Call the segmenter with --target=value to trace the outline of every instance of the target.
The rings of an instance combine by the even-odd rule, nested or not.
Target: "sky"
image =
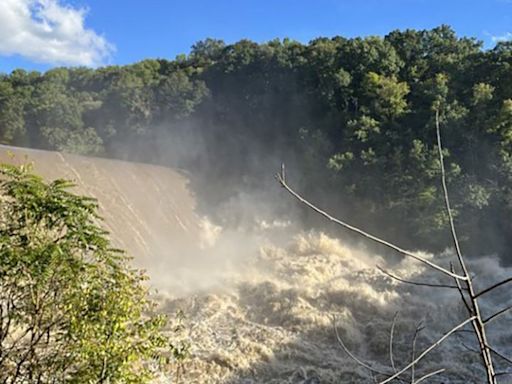
[[[85,66],[92,67],[129,64],[148,58],[161,58],[174,59],[178,54],[187,53],[195,42],[210,37],[232,43],[244,38],[259,42],[286,37],[306,43],[315,37],[385,35],[394,29],[428,29],[444,24],[452,26],[459,36],[471,36],[483,41],[486,48],[492,48],[498,40],[512,40],[512,0],[213,0],[11,0],[0,0],[0,72],[8,73],[17,68],[42,71],[58,66]]]

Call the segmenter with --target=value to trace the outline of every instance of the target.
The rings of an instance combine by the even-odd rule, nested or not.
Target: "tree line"
[[[212,38],[195,43],[188,55],[180,55],[173,60],[149,59],[130,65],[97,68],[56,68],[43,73],[18,70],[0,76],[0,142],[7,144],[179,166],[202,176],[209,187],[209,198],[214,204],[227,199],[238,189],[252,189],[260,187],[262,175],[271,175],[275,169],[267,168],[282,161],[300,170],[312,198],[328,196],[329,206],[338,206],[338,212],[376,233],[406,245],[419,244],[426,249],[443,249],[449,241],[446,232],[447,218],[443,208],[432,105],[441,100],[443,107],[441,112],[448,182],[464,247],[476,254],[497,252],[505,256],[511,247],[505,242],[512,234],[512,225],[509,219],[512,212],[512,42],[501,42],[491,49],[483,49],[483,43],[473,38],[460,37],[447,25],[429,30],[393,31],[383,37],[347,38],[318,38],[306,44],[289,39],[275,40],[259,44],[245,39],[230,45]]]

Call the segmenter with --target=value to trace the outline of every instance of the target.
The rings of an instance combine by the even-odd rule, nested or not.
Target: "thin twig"
[[[417,338],[419,334],[424,328],[421,321],[416,327],[412,342],[412,346],[411,361],[415,361],[416,348],[416,344]],[[411,367],[411,384],[413,384],[415,380],[415,365],[414,363]]]
[[[469,333],[473,334],[475,332],[472,330],[466,329],[463,329],[459,330],[455,333]]]
[[[483,320],[484,324],[486,324],[491,321],[503,314],[507,312],[512,309],[512,305],[509,306],[499,311],[487,318],[488,319]]]
[[[416,381],[413,382],[413,384],[417,384],[433,376],[441,373],[445,371],[445,369],[443,368],[438,370],[437,370],[433,372],[427,374],[423,376]]]
[[[461,285],[461,283],[456,279],[454,279],[458,289],[461,299],[467,310],[470,315],[474,315],[473,310],[466,298],[463,291],[464,289]],[[453,273],[454,272],[454,268],[452,263],[450,261],[450,269]]]
[[[445,205],[447,213],[449,220],[450,228],[457,256],[465,277],[466,277],[466,281],[469,274],[464,259],[462,255],[456,231],[451,207],[449,197],[446,179],[446,174],[444,164],[444,160],[443,149],[441,139],[440,129],[439,112],[439,108],[436,108],[435,114],[436,132],[438,148],[438,154],[440,162],[441,174],[441,181],[443,190]]]
[[[483,290],[475,295],[475,298],[477,298],[482,295],[499,287],[507,283],[512,282],[512,277],[510,277],[497,283]]]
[[[394,333],[394,329],[396,325],[396,322],[398,318],[399,312],[397,311],[394,316],[393,319],[390,331],[389,349],[390,361],[393,372],[397,373],[396,372],[396,367],[394,362],[393,351],[393,343]]]
[[[467,345],[463,342],[461,342],[461,345],[470,352],[475,353],[480,355],[481,353],[481,351],[475,349]]]
[[[512,371],[503,371],[495,373],[495,376],[501,376],[508,375],[512,375]]]
[[[397,276],[377,265],[376,268],[381,272],[391,278],[401,282],[403,283],[420,286],[424,286],[436,288],[443,288],[458,289],[457,285],[440,284],[424,282],[418,282],[407,280]]]
[[[429,353],[438,346],[446,339],[458,329],[463,327],[467,324],[473,321],[477,317],[472,316],[456,326],[446,333],[439,339],[429,347],[425,350],[414,360],[409,364],[399,371],[390,377],[379,383],[380,384],[385,384],[395,379],[400,375],[409,370],[412,366],[416,364],[421,360]]]
[[[375,368],[361,360],[352,353],[344,343],[338,331],[338,329],[336,323],[336,317],[334,316],[332,317],[333,325],[337,341],[340,346],[351,359],[361,366],[373,372],[384,375],[388,375],[388,373]]]
[[[490,351],[495,354],[495,355],[499,357],[510,364],[512,364],[512,359],[510,358],[509,358],[502,353],[491,347],[489,347]]]
[[[467,280],[467,276],[462,276],[451,272],[444,268],[416,254],[401,248],[387,241],[381,239],[334,217],[311,203],[296,192],[289,186],[281,174],[277,173],[276,177],[279,183],[294,197],[299,201],[324,217],[333,222],[349,230],[359,234],[371,240],[387,247],[423,263],[453,278],[461,280]]]

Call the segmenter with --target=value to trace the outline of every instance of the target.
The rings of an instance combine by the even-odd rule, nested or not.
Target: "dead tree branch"
[[[411,252],[367,232],[333,216],[307,200],[287,184],[284,163],[276,177],[281,186],[298,201],[332,222],[346,229],[393,250],[403,255],[414,259],[444,275],[454,279],[455,285],[411,281],[398,277],[378,266],[377,267],[381,272],[391,278],[408,284],[458,290],[460,298],[466,309],[469,317],[442,336],[439,340],[432,344],[417,357],[415,355],[415,347],[418,329],[414,336],[411,362],[397,372],[393,356],[393,340],[397,314],[395,316],[391,327],[389,352],[391,367],[395,373],[378,384],[384,384],[399,378],[405,372],[411,368],[411,384],[418,383],[444,370],[439,370],[426,375],[415,381],[415,365],[453,333],[460,331],[466,324],[471,324],[479,346],[479,351],[486,373],[488,384],[497,384],[496,373],[493,361],[493,353],[508,362],[512,363],[509,359],[490,347],[486,331],[486,324],[512,309],[512,305],[500,310],[484,320],[480,308],[478,298],[483,295],[507,283],[512,282],[512,277],[499,282],[477,293],[475,291],[472,277],[464,259],[458,238],[449,196],[441,135],[440,120],[440,106],[435,107],[435,125],[443,198],[455,252],[461,272],[457,272],[451,262],[449,270],[416,253]],[[348,355],[360,365],[380,374],[387,374],[377,370],[355,357],[346,347],[340,337],[334,320],[335,333],[339,343]]]
[[[464,326],[469,323],[475,320],[475,315],[463,321],[446,333],[439,339],[422,352],[419,356],[406,366],[396,373],[383,381],[379,382],[379,384],[385,384],[397,378],[406,371],[410,369],[420,361],[429,353],[436,348],[445,340],[456,331]]]
[[[464,259],[462,255],[456,231],[449,197],[446,179],[446,173],[444,163],[444,159],[443,150],[440,131],[439,108],[436,108],[435,115],[436,134],[437,138],[438,153],[440,165],[441,175],[441,180],[444,197],[445,205],[447,213],[449,220],[450,228],[456,254],[464,275],[467,281],[469,274]]]
[[[484,320],[483,321],[484,324],[486,324],[491,321],[504,314],[512,309],[512,305],[509,306],[495,313],[489,317]]]
[[[494,354],[510,364],[512,364],[512,359],[510,358],[509,358],[502,353],[491,347],[489,347],[490,351]]]
[[[440,369],[427,374],[423,376],[417,380],[412,382],[412,384],[418,384],[429,378],[433,376],[441,373],[445,371],[444,367],[443,369]]]
[[[389,277],[400,282],[412,285],[421,286],[431,287],[436,288],[442,288],[457,289],[459,288],[455,285],[441,284],[422,282],[418,282],[404,279],[397,276],[377,265],[376,267],[380,272]]]
[[[398,318],[399,312],[396,312],[393,318],[393,319],[390,331],[389,349],[390,361],[393,372],[397,373],[396,372],[396,368],[393,355],[393,345],[394,331],[396,324]]]
[[[438,271],[453,278],[461,280],[467,280],[467,277],[453,273],[446,269],[440,266],[417,254],[408,251],[385,240],[379,238],[360,229],[334,217],[310,202],[297,193],[287,184],[284,173],[278,173],[276,177],[281,186],[285,189],[295,198],[306,206],[333,222],[353,232],[360,234],[360,235],[409,257],[421,262]],[[282,168],[282,172],[284,171],[284,165]]]
[[[343,341],[339,333],[336,322],[336,318],[334,315],[332,318],[333,326],[335,333],[337,341],[340,346],[348,356],[358,364],[363,367],[371,371],[371,372],[383,375],[388,375],[388,373],[373,367],[369,364],[361,360],[353,354]]]
[[[481,313],[472,282],[472,280],[461,251],[455,227],[447,186],[442,143],[440,129],[440,110],[438,106],[435,111],[435,121],[437,141],[438,151],[441,173],[441,182],[443,191],[446,210],[449,220],[450,228],[457,257],[465,279],[465,283],[470,299],[470,306],[466,301],[461,288],[459,289],[461,293],[462,299],[468,310],[469,315],[474,315],[474,320],[472,323],[475,333],[479,342],[482,359],[487,372],[487,376],[489,384],[496,384],[494,368],[492,360],[492,356],[489,350],[485,326]],[[460,286],[460,281],[455,282]]]
[[[468,312],[468,313],[473,314],[472,311],[472,309],[469,303],[464,294],[464,289],[459,281],[455,279],[455,282],[457,286],[461,300],[463,303]],[[450,263],[450,270],[454,272],[454,268],[452,263]]]
[[[485,289],[475,295],[475,298],[477,298],[507,283],[512,282],[512,277],[505,279]]]
[[[412,343],[411,361],[415,361],[416,347],[417,337],[418,337],[420,332],[424,329],[424,327],[421,321],[417,326],[415,330],[415,332],[413,336]],[[415,366],[414,363],[411,367],[411,384],[415,383]]]

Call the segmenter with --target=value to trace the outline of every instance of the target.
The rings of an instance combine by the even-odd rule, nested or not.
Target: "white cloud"
[[[12,55],[17,54],[37,62],[52,64],[96,66],[103,64],[109,57],[113,50],[113,46],[103,37],[99,35],[94,31],[85,27],[84,22],[86,10],[74,8],[72,6],[63,4],[60,0],[0,0],[0,55]]]
[[[497,36],[491,36],[491,40],[495,43],[512,40],[512,33],[510,32],[506,32],[505,34]]]

